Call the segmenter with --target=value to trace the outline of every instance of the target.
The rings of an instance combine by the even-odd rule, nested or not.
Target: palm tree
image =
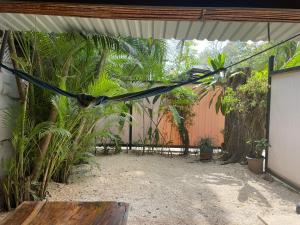
[[[76,162],[75,157],[80,157],[71,150],[75,150],[82,153],[89,150],[88,146],[92,143],[88,137],[92,132],[96,120],[108,112],[120,112],[120,107],[115,106],[91,109],[80,109],[75,102],[62,96],[57,96],[53,93],[43,90],[27,83],[28,91],[19,118],[13,134],[14,146],[18,154],[12,161],[6,178],[2,180],[2,189],[5,190],[8,208],[16,206],[24,200],[30,198],[29,193],[37,197],[44,197],[49,179],[62,167],[64,162]],[[26,33],[15,33],[13,43],[19,51],[12,56],[20,69],[36,76],[42,80],[66,90],[78,93],[85,91],[95,95],[108,94],[114,95],[126,92],[116,81],[109,80],[103,68],[103,54],[110,54],[110,52],[125,52],[125,43],[116,38],[111,38],[104,36],[98,36],[88,37],[80,35],[56,34],[48,34],[28,32]],[[16,186],[23,187],[17,191]],[[20,181],[12,180],[12,177]],[[85,138],[81,137],[84,132]],[[65,135],[61,136],[64,130]],[[57,129],[60,133],[55,132]]]

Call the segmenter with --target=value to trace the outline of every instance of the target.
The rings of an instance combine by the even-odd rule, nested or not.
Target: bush
[[[202,138],[199,143],[198,145],[200,152],[206,152],[210,153],[213,152],[213,143],[211,139],[212,138]]]

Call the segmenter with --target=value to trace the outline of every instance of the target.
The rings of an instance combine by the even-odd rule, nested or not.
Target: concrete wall
[[[17,104],[18,97],[19,98],[15,79],[14,75],[12,75],[5,70],[6,69],[1,69],[0,74],[0,177],[3,176],[3,167],[5,163],[5,162],[11,155],[13,151],[12,152],[11,140],[10,142],[11,134],[11,129],[6,126],[6,123],[4,114],[5,110],[6,110],[14,104]],[[3,62],[7,65],[11,66],[10,60],[9,57],[8,51],[6,48],[6,53]]]
[[[295,70],[272,75],[271,97],[270,118],[270,129],[269,133],[270,137],[270,146],[268,154],[268,167],[271,171],[299,187],[300,187],[300,177],[299,173],[300,165],[300,143],[299,139],[300,131],[300,68],[297,72]]]

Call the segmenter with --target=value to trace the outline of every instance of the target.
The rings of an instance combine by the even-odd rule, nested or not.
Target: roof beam
[[[190,21],[205,20],[250,21],[277,22],[300,22],[300,9],[283,9],[249,8],[212,8],[190,7],[155,6],[143,6],[121,5],[114,5],[89,3],[45,2],[12,1],[0,1],[0,13],[18,13],[29,14],[46,15],[69,16],[93,18],[114,19],[131,19],[154,20],[186,20]]]

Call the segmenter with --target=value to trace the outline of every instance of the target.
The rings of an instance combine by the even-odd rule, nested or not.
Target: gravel
[[[49,191],[50,195],[48,199],[58,201],[118,201],[130,203],[130,208],[128,220],[128,225],[227,225],[261,225],[262,223],[258,216],[295,213],[295,206],[300,200],[300,195],[288,189],[276,181],[270,182],[265,180],[260,176],[255,175],[248,171],[247,167],[237,164],[221,165],[217,162],[197,162],[194,157],[188,158],[176,157],[172,158],[155,155],[138,156],[131,154],[121,154],[110,156],[97,156],[92,166],[85,165],[76,169],[70,180],[70,184],[50,183]]]

